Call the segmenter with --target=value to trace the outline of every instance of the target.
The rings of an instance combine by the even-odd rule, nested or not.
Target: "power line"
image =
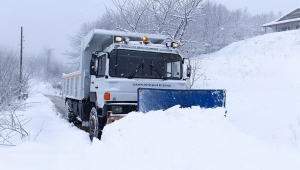
[[[75,24],[79,22],[83,22],[85,19],[98,13],[102,11],[98,11],[94,13],[92,13],[92,14],[85,17],[77,21],[67,25],[65,26],[68,27]],[[63,29],[62,27],[61,29],[57,29],[59,30]]]
[[[64,23],[60,22],[61,24],[48,27],[48,29],[53,28],[51,29],[52,31],[50,32],[58,32],[65,29],[65,28],[69,28],[71,26],[80,22],[84,22],[85,19],[90,17],[96,14],[98,14],[102,12],[103,12],[103,10],[97,9],[97,12],[95,12],[91,14],[80,19],[76,18],[76,20],[75,21],[71,23],[69,21],[69,25],[68,23]],[[107,0],[102,0],[102,2],[98,4],[94,5],[94,6],[87,9],[74,15],[63,21],[64,22],[71,19],[77,17],[75,16],[79,16],[84,13],[91,10],[92,9],[99,6],[101,4],[105,5],[104,4],[104,2]],[[51,37],[53,38],[49,38],[48,41],[52,41],[53,39],[64,38],[61,36],[57,37],[59,36],[56,34]],[[54,28],[54,26],[57,26],[57,29]]]
[[[53,32],[56,32],[64,29],[71,26],[72,25],[77,24],[75,23],[83,22],[85,19],[94,15],[101,12],[101,10],[97,10],[97,12],[91,14],[85,17],[80,19],[76,19],[76,21],[72,23],[68,24],[64,23],[65,24],[54,25],[47,28],[50,29],[52,28]],[[80,15],[81,14],[82,14],[98,6],[101,4],[102,4],[107,0],[103,0],[101,3],[94,5],[94,6],[87,9],[79,13],[72,16],[65,20],[63,21],[66,21]],[[50,40],[57,39],[57,35],[55,35],[51,38],[47,40]],[[53,27],[55,26],[59,27],[56,29]],[[63,37],[58,37],[61,38]]]
[[[75,24],[79,22],[82,22],[87,18],[100,12],[101,11],[98,11],[94,13],[85,17],[86,18],[82,18],[82,19],[67,25],[61,28],[54,30],[54,32],[60,31],[61,30],[65,28],[66,27],[68,27]],[[50,39],[50,40],[57,39],[57,37],[55,36]],[[60,38],[62,38],[61,36]]]
[[[61,22],[60,22],[57,24],[51,24],[53,25],[48,28],[52,28],[57,26],[60,25],[61,25],[67,21],[69,21],[69,20],[74,18],[92,9],[100,5],[101,3],[102,5],[105,0],[104,1],[93,6],[87,9],[72,16],[66,19]]]

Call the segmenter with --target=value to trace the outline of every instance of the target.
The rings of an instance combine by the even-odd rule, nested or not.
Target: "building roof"
[[[293,10],[294,11],[287,13],[289,14],[284,15],[281,17],[269,23],[264,24],[263,27],[268,27],[274,25],[276,25],[286,23],[298,21],[300,21],[300,7],[297,7],[297,8]]]

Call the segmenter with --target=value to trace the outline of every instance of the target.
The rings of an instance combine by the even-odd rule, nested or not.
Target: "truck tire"
[[[92,107],[91,112],[90,110],[89,126],[89,135],[91,140],[93,140],[94,136],[95,137],[100,139],[99,132],[100,131],[99,128],[99,121],[97,113],[97,111],[96,107]]]
[[[72,101],[69,99],[68,98],[65,104],[65,119],[70,123],[74,122],[74,118],[72,106]]]

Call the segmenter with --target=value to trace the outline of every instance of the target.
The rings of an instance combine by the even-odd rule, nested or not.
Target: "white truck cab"
[[[152,34],[129,33],[118,31],[114,31],[94,29],[86,35],[82,41],[81,60],[79,71],[67,74],[63,74],[63,95],[66,100],[66,117],[70,122],[75,121],[80,121],[83,126],[88,126],[91,138],[96,137],[100,138],[102,129],[106,124],[118,119],[133,111],[137,111],[137,89],[142,88],[175,89],[186,89],[186,76],[184,75],[183,60],[177,49],[178,44],[174,42],[168,42],[165,36]]]

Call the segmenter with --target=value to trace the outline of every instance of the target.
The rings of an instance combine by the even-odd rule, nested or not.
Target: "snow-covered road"
[[[50,99],[56,108],[57,111],[63,115],[64,115],[65,111],[65,107],[64,100],[61,96],[51,95],[44,95]]]

